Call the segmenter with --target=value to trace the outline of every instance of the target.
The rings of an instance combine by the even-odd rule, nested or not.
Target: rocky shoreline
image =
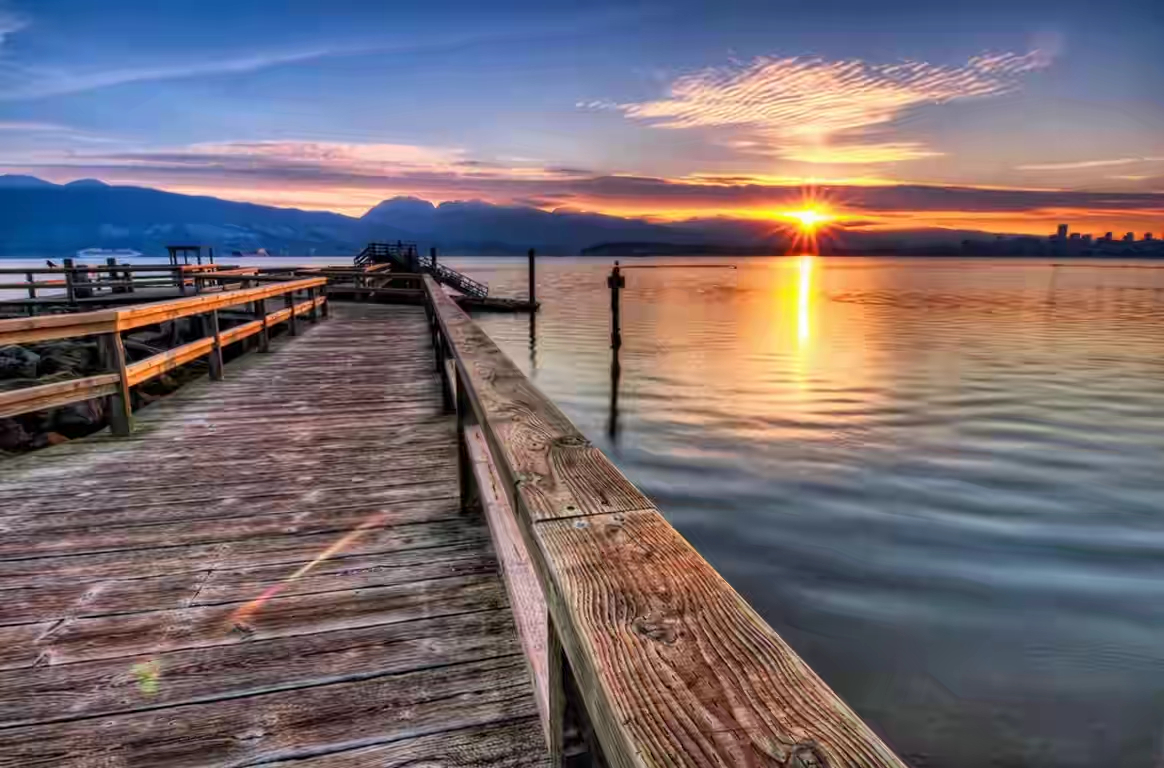
[[[46,384],[103,373],[96,337],[89,337],[0,347],[0,392]],[[52,409],[0,419],[0,456],[22,453],[86,436],[102,429],[108,425],[107,398],[95,398]],[[163,352],[196,337],[189,319],[180,319],[124,337],[127,356],[131,362]],[[187,382],[205,375],[208,367],[203,360],[197,360],[168,373],[143,383],[132,390],[133,406],[136,410],[171,393]]]

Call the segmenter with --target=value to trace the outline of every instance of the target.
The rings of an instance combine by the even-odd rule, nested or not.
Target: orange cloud
[[[978,56],[957,68],[910,60],[893,64],[872,64],[858,60],[829,61],[818,58],[757,58],[746,65],[705,69],[675,80],[666,99],[617,106],[629,117],[660,129],[720,129],[730,132],[728,144],[747,151],[808,163],[882,163],[916,159],[940,154],[916,142],[867,142],[868,130],[892,123],[908,110],[924,105],[1007,94],[1018,88],[1020,75],[1049,65],[1049,56],[1037,51],[1026,54],[1001,53]]]

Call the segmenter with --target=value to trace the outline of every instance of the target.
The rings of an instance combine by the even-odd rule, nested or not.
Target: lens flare
[[[820,253],[820,239],[830,239],[830,231],[834,225],[838,225],[840,217],[835,212],[835,201],[830,200],[826,193],[813,187],[803,187],[800,197],[794,208],[774,212],[774,218],[781,222],[780,227],[785,230],[788,240],[788,253],[816,255]]]
[[[352,544],[368,530],[381,525],[387,520],[389,513],[385,511],[374,514],[327,547],[312,560],[299,568],[281,581],[268,587],[255,598],[242,606],[230,615],[229,622],[232,628],[248,634],[253,631],[249,621],[262,607],[265,603],[292,583],[305,575],[318,565]]]
[[[812,232],[822,225],[830,221],[833,217],[823,211],[814,209],[803,209],[805,210],[789,211],[782,212],[781,215],[797,222],[802,231]]]

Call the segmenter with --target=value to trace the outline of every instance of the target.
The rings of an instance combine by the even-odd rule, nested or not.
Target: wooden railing
[[[446,381],[446,403],[456,410],[460,438],[462,502],[475,492],[488,518],[535,686],[555,766],[570,749],[564,724],[572,695],[587,715],[580,731],[594,734],[590,747],[609,766],[675,766],[902,767],[900,760],[661,515],[653,504],[547,399],[430,277],[424,278],[437,368]]]
[[[110,423],[113,433],[126,436],[132,429],[131,387],[201,357],[208,357],[211,378],[220,379],[223,374],[222,347],[258,334],[260,352],[268,348],[270,327],[287,322],[290,335],[297,333],[297,318],[305,314],[314,321],[318,313],[327,314],[325,287],[328,279],[319,277],[272,283],[254,287],[137,305],[129,308],[5,320],[0,320],[0,346],[79,337],[98,336],[103,366],[110,372],[88,377],[0,392],[0,417],[8,417],[99,397],[110,397]],[[128,364],[121,336],[123,332],[184,317],[200,317],[203,337],[139,361]],[[225,330],[219,330],[219,310],[247,304],[254,319]],[[276,311],[267,312],[267,300],[282,297],[284,306]]]
[[[69,304],[76,304],[78,299],[94,298],[101,291],[117,294],[131,293],[149,288],[175,287],[181,295],[191,286],[196,294],[207,284],[221,283],[223,277],[245,275],[249,269],[221,265],[117,264],[111,258],[106,264],[94,265],[76,263],[71,259],[63,259],[63,266],[0,268],[0,276],[21,275],[24,281],[0,281],[0,290],[17,290],[25,292],[30,301],[59,299]],[[56,295],[44,296],[41,292],[47,289],[55,291]]]

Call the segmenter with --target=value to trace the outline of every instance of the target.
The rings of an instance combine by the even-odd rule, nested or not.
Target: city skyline
[[[1101,26],[1083,2],[984,3],[972,12],[898,0],[871,8],[854,0],[827,3],[507,4],[486,9],[455,1],[396,10],[341,0],[322,10],[306,2],[158,6],[127,0],[93,6],[74,0],[0,1],[0,172],[29,174],[61,183],[84,177],[258,203],[360,214],[384,198],[408,194],[437,202],[472,199],[668,220],[711,217],[768,218],[797,203],[806,185],[841,226],[860,228],[944,227],[1041,235],[1063,220],[1084,231],[1160,232],[1164,222],[1163,10],[1145,0],[1109,3]]]

